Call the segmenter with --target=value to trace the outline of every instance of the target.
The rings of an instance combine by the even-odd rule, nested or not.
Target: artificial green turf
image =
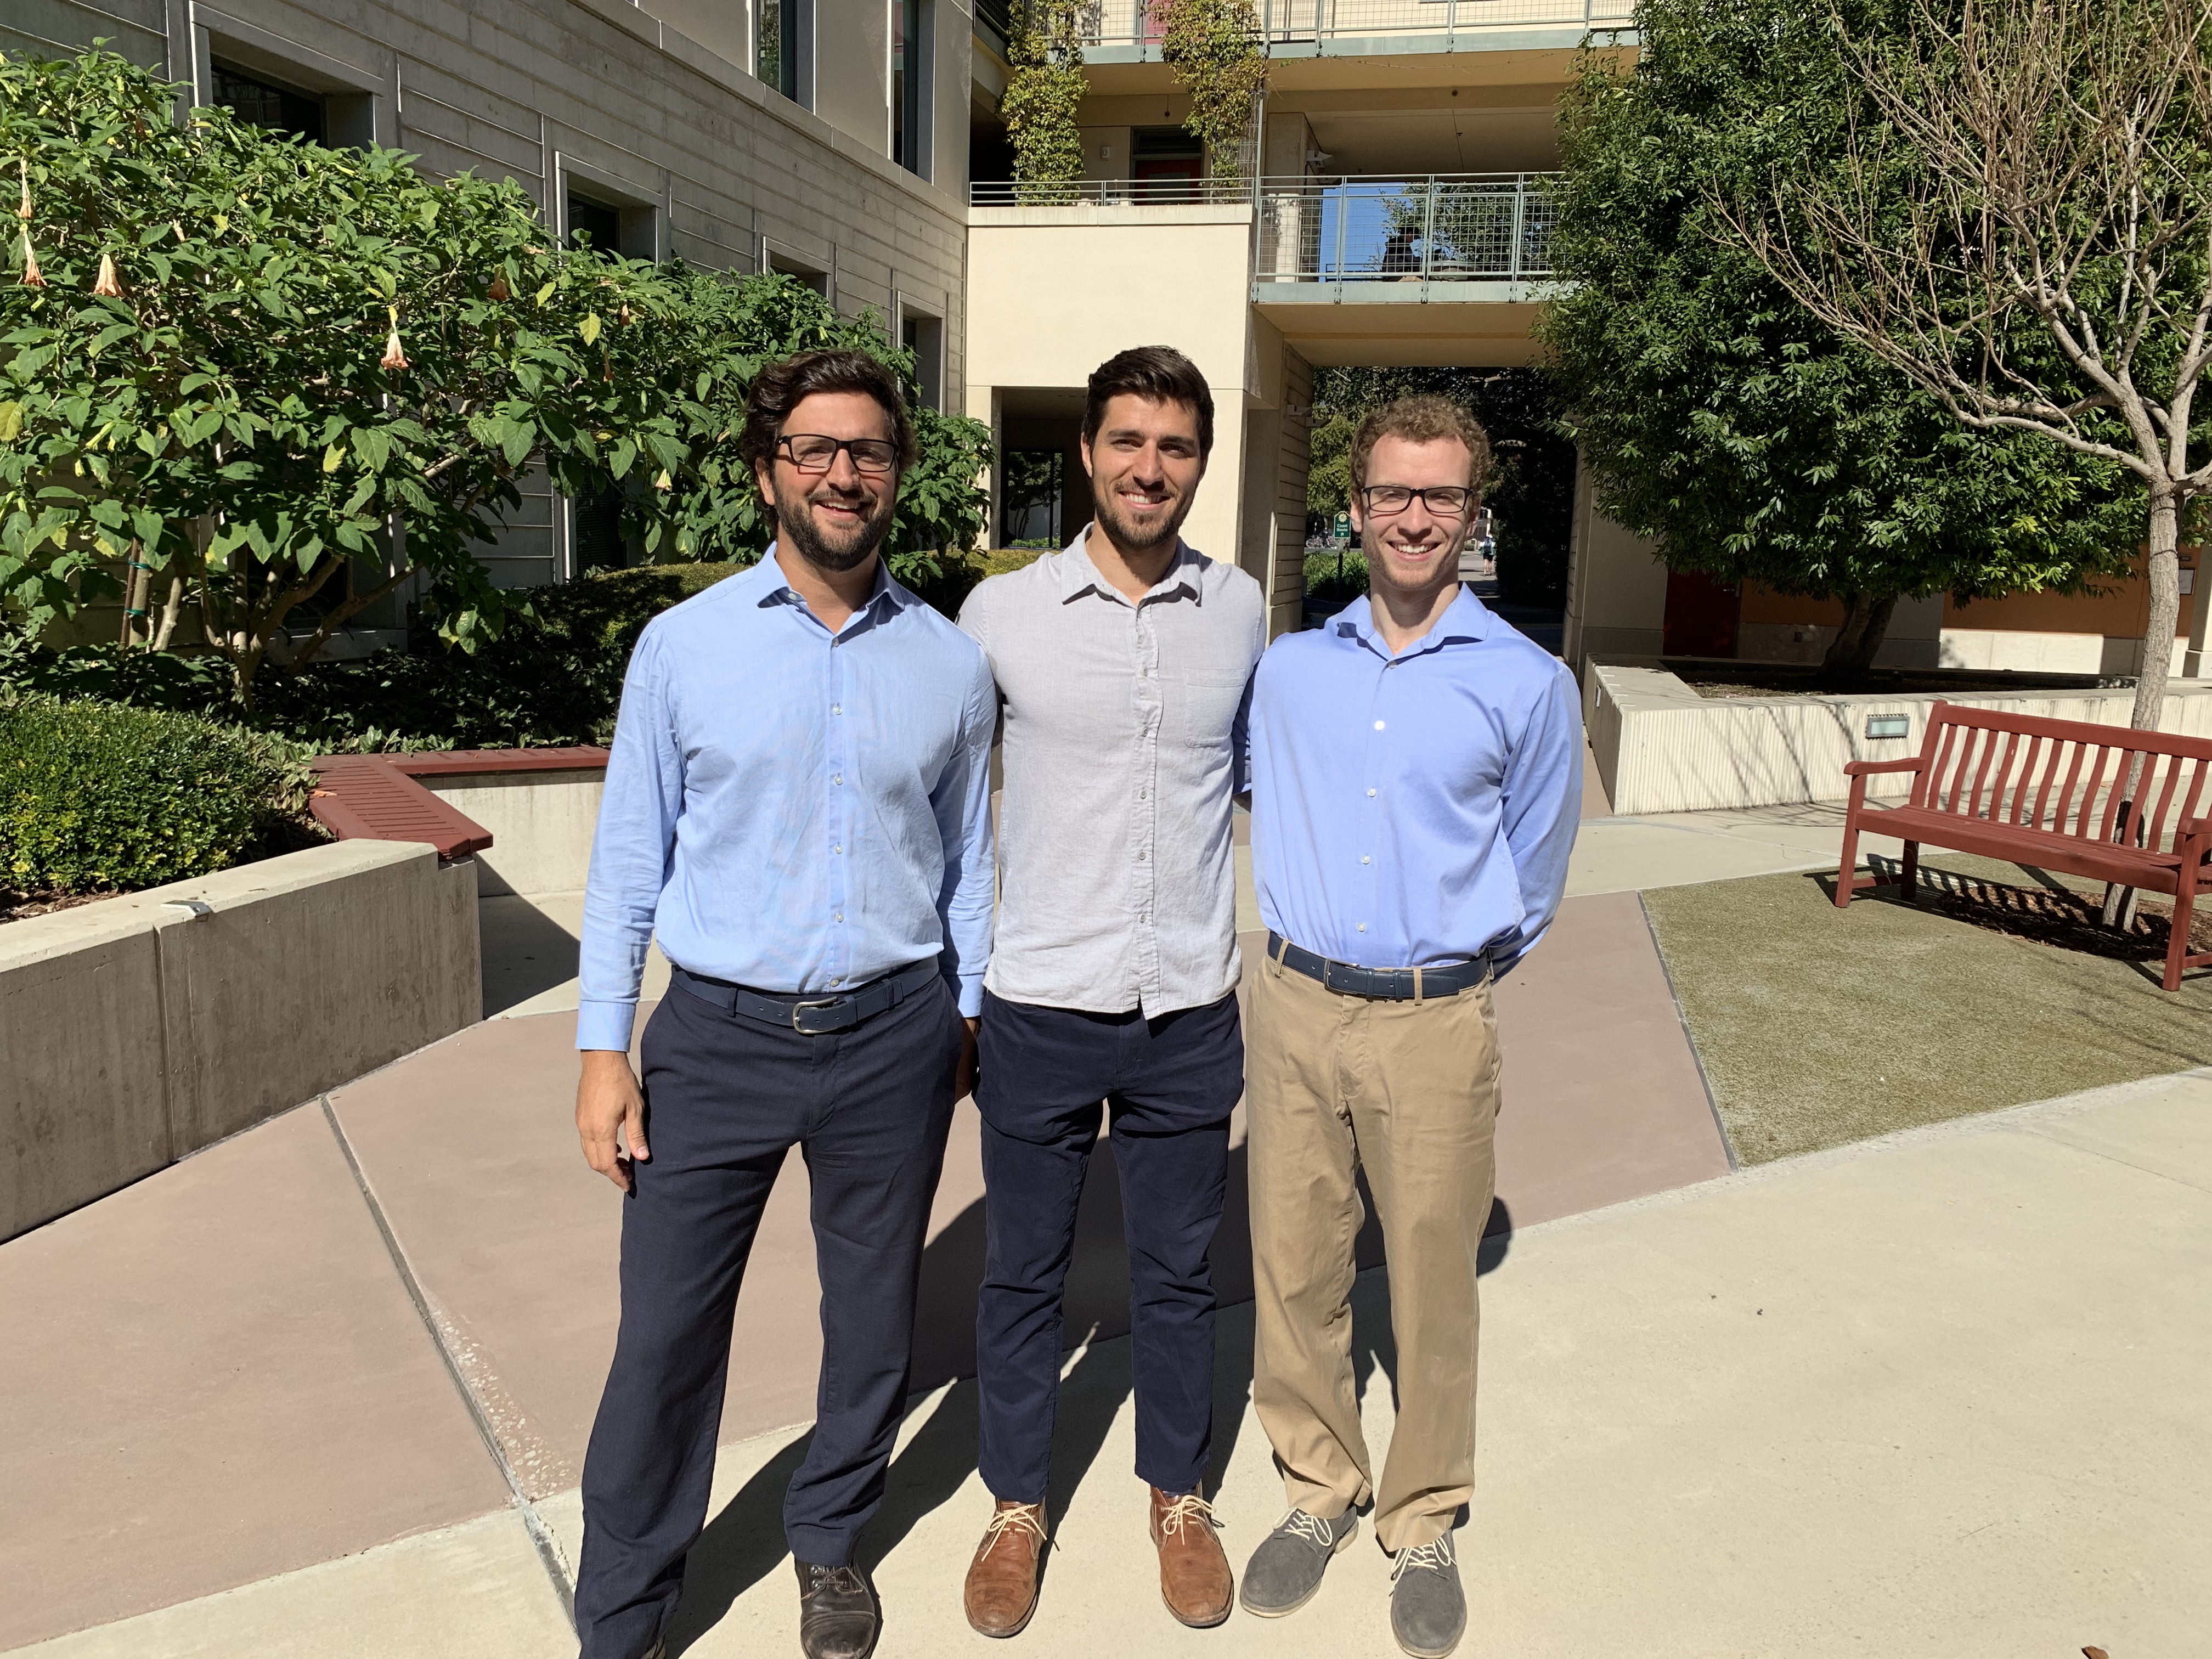
[[[2212,975],[2199,970],[2169,994],[2143,967],[1995,930],[1887,896],[1861,895],[1844,912],[1832,907],[1832,873],[1778,875],[1645,891],[1644,899],[1725,1127],[1741,1163],[1759,1163],[1923,1124],[2212,1062]],[[1944,856],[1933,866],[2012,884],[1992,891],[2034,891],[2030,877],[2014,866]]]

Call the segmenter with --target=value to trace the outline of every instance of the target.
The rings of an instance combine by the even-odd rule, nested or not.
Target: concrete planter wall
[[[365,840],[340,842],[205,877],[0,927],[0,1239],[11,1237],[476,1021],[482,1011],[476,866],[467,860],[443,866],[427,844]]]
[[[445,804],[491,832],[494,845],[476,855],[480,893],[486,896],[574,891],[584,888],[605,776],[604,763],[574,769],[465,773],[423,776],[418,781]]]
[[[1918,753],[1935,695],[1708,699],[1651,659],[1592,659],[1584,679],[1584,716],[1595,758],[1616,814],[1620,816],[1845,800],[1850,789],[1843,768],[1850,761],[1893,759]],[[2127,726],[2134,693],[2115,690],[1958,696],[1941,700],[1972,707],[2000,708],[2029,715]],[[2163,729],[2193,735],[2212,735],[2212,684],[2178,684],[2166,702]],[[1909,775],[1870,778],[1870,798],[1902,797],[1910,791]],[[1870,715],[1905,716],[1905,736],[1868,738]]]

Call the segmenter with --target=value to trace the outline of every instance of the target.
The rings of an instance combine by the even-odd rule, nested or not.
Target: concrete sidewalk
[[[1460,1547],[1474,1616],[1464,1654],[1566,1659],[1925,1655],[1930,1659],[2057,1659],[2095,1643],[2118,1659],[2181,1659],[2212,1650],[2207,1376],[2212,1373],[2212,1070],[1993,1114],[1798,1159],[1515,1231],[1486,1279],[1481,1491]],[[1289,1620],[1186,1632],[1161,1610],[1133,1476],[1126,1342],[1103,1339],[1072,1355],[1055,1474],[1060,1539],[1036,1624],[1008,1646],[972,1637],[959,1617],[958,1579],[988,1505],[974,1471],[973,1391],[956,1381],[915,1401],[870,1544],[888,1612],[882,1655],[1166,1653],[1387,1656],[1387,1563],[1365,1539],[1339,1560],[1317,1601]],[[58,1659],[561,1656],[573,1650],[554,1583],[513,1506],[452,1528],[21,1650]],[[798,1433],[783,1430],[726,1446],[672,1653],[795,1654],[795,1602],[775,1515]],[[1243,1404],[1249,1311],[1224,1321],[1219,1511],[1238,1565],[1282,1507],[1262,1437]],[[1390,1428],[1390,1355],[1381,1271],[1363,1276],[1355,1313],[1370,1439],[1379,1455]],[[566,1490],[535,1504],[563,1563],[574,1559],[578,1506]]]

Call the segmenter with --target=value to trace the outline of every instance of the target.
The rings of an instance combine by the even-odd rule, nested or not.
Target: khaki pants
[[[1473,1492],[1478,1332],[1477,1253],[1494,1193],[1493,1132],[1499,1097],[1499,1063],[1490,986],[1429,1001],[1376,1001],[1335,993],[1269,960],[1256,976],[1247,1038],[1250,1212],[1257,1308],[1253,1400],[1295,1506],[1327,1520],[1373,1498],[1377,1539],[1390,1552],[1426,1544],[1444,1533]],[[1362,1433],[1351,1351],[1354,1241],[1364,1218],[1354,1173],[1364,1167],[1380,1214],[1387,1253],[1400,1409],[1378,1492]]]

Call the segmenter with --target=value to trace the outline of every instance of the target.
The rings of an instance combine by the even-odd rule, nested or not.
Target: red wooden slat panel
[[[309,804],[314,816],[341,839],[373,839],[429,842],[445,860],[488,848],[494,843],[490,833],[392,766],[381,756],[325,757],[313,763],[321,785]]]

